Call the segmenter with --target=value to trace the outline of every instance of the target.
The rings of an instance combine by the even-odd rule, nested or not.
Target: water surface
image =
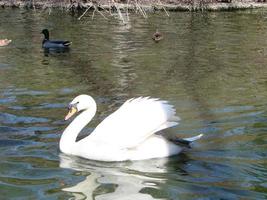
[[[130,14],[130,22],[125,26],[111,17],[107,20],[98,15],[92,21],[89,15],[77,21],[78,15],[71,15],[60,10],[51,13],[38,11],[10,9],[2,9],[0,13],[0,35],[13,40],[9,46],[0,48],[0,191],[2,199],[104,199],[180,199],[184,200],[201,199],[267,199],[266,125],[267,69],[267,23],[265,10],[235,12],[189,13],[172,13],[170,18],[158,13],[152,14],[145,20],[139,15]],[[170,158],[133,162],[109,163],[86,160],[61,154],[57,148],[60,135],[69,122],[63,121],[67,104],[77,95],[82,93],[89,94],[94,97],[98,105],[97,115],[84,132],[91,132],[97,124],[129,98],[140,96],[151,96],[166,99],[176,107],[178,115],[182,118],[180,125],[170,130],[170,134],[188,137],[203,133],[205,137],[181,155]],[[73,44],[69,52],[61,53],[54,52],[46,53],[41,48],[42,35],[40,33],[43,28],[48,28],[51,32],[51,38],[72,40]],[[151,36],[157,28],[164,34],[164,40],[158,43],[152,41]]]

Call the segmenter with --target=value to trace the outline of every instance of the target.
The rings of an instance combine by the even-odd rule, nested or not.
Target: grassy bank
[[[161,10],[166,12],[169,11],[187,11],[210,10],[212,11],[217,10],[233,10],[237,9],[260,8],[267,7],[267,3],[265,3],[265,0],[90,0],[92,1],[86,0],[0,0],[0,7],[17,7],[21,8],[23,7],[37,9],[57,8],[61,8],[74,11],[79,10],[109,10],[119,11],[117,10],[126,11],[139,11],[141,12]]]

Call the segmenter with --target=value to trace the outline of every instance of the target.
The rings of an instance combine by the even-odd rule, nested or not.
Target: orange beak
[[[71,107],[68,113],[65,117],[65,120],[67,120],[73,116],[77,111],[78,110],[74,107]]]

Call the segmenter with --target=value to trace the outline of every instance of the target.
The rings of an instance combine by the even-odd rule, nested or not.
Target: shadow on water
[[[87,160],[61,154],[60,157],[60,167],[88,173],[84,180],[71,187],[63,187],[63,191],[71,192],[77,199],[82,196],[86,199],[116,199],[166,199],[164,195],[160,195],[159,188],[168,181],[166,175],[168,172],[168,165],[169,159],[157,159],[132,162],[100,162]],[[177,165],[186,165],[188,157],[187,159],[185,155],[174,159],[176,164]],[[185,174],[187,173],[178,167],[176,170],[178,174]]]
[[[69,169],[83,173],[84,179],[73,185],[63,186],[62,190],[68,192],[77,199],[83,198],[90,199],[139,199],[174,199],[195,199],[196,196],[202,196],[203,198],[212,199],[261,199],[265,197],[256,192],[247,191],[246,186],[236,187],[242,182],[241,180],[245,173],[240,169],[237,170],[231,163],[218,163],[207,161],[193,159],[185,154],[168,158],[129,162],[119,162],[111,163],[86,160],[79,158],[60,154],[60,167]]]
[[[45,57],[54,56],[59,56],[61,54],[66,53],[70,53],[70,48],[45,48],[43,49],[44,55]]]

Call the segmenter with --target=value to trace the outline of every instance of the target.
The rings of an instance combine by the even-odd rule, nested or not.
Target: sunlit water
[[[124,200],[149,199],[267,199],[267,162],[266,158],[267,122],[266,104],[267,90],[267,12],[263,10],[235,12],[205,13],[172,13],[170,18],[164,15],[152,14],[146,20],[139,14],[131,14],[129,23],[125,26],[112,17],[107,20],[97,13],[93,21],[90,13],[79,21],[77,15],[72,16],[60,10],[51,13],[38,11],[2,9],[0,13],[0,37],[14,40],[8,47],[0,47],[0,199],[93,199],[102,200],[119,199]],[[60,135],[69,122],[63,121],[67,104],[77,95],[83,93],[89,94],[95,98],[98,104],[98,114],[83,132],[91,132],[97,124],[129,98],[140,96],[151,96],[166,99],[176,107],[178,115],[182,118],[180,125],[169,131],[173,134],[190,137],[203,132],[204,137],[181,155],[166,159],[155,159],[146,161],[111,163],[97,162],[69,156],[60,153],[58,147]],[[42,35],[40,33],[43,28],[51,29],[51,38],[72,40],[73,44],[69,52],[61,53],[52,52],[47,54],[41,48]],[[158,43],[152,41],[151,36],[157,28],[164,34],[164,40]]]

